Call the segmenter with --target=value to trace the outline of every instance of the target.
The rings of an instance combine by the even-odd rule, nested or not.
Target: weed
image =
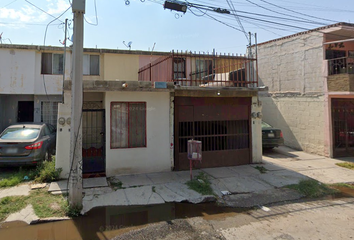
[[[156,190],[155,186],[152,186],[152,192],[154,192],[155,194]]]
[[[76,217],[80,216],[80,213],[82,209],[82,206],[77,205],[71,206],[68,204],[66,206],[66,215],[70,217]]]
[[[60,176],[60,174],[62,170],[61,168],[56,169],[55,166],[55,160],[53,155],[53,160],[51,161],[44,161],[38,165],[34,172],[33,170],[30,175],[30,178],[34,179],[37,182],[50,182],[58,180]]]
[[[259,170],[260,174],[261,172],[262,174],[267,172],[269,170],[262,166],[255,166],[257,167],[253,167],[258,170]]]
[[[307,197],[314,198],[320,197],[328,195],[332,195],[336,193],[337,191],[328,187],[328,186],[317,181],[312,179],[310,180],[302,180],[297,184],[289,185],[285,187],[296,190]]]
[[[49,193],[47,189],[37,189],[39,190],[35,190],[31,191],[30,198],[28,199],[28,203],[32,204],[33,208],[35,212],[38,217],[43,218],[55,216],[65,216],[66,214],[66,199],[61,195],[54,195]]]
[[[209,180],[208,181],[208,177],[204,172],[200,172],[196,179],[191,180],[186,183],[187,186],[191,189],[203,195],[215,195],[211,187],[211,184]]]
[[[342,163],[336,163],[336,165],[342,167],[347,168],[353,170],[354,170],[354,163],[352,162],[344,162]]]
[[[119,189],[123,189],[122,185],[124,184],[119,180],[113,177],[110,177],[107,179],[111,187],[115,190]]]

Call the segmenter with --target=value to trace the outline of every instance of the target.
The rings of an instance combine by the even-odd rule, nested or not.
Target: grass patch
[[[13,213],[17,212],[26,207],[27,203],[28,196],[9,196],[1,199],[0,200],[0,221],[2,221],[6,218],[12,213]]]
[[[267,172],[269,170],[262,166],[255,166],[257,167],[253,167],[258,170],[259,170],[260,174],[261,172],[262,174]]]
[[[335,194],[337,192],[336,190],[331,188],[326,185],[319,182],[315,180],[302,180],[298,183],[300,184],[296,184],[285,186],[288,188],[296,190],[307,197],[312,198],[323,197],[321,196],[331,195]]]
[[[187,186],[191,189],[203,195],[215,195],[211,187],[211,184],[209,180],[208,181],[208,177],[204,172],[200,172],[196,179],[191,180],[186,183]]]
[[[35,212],[38,217],[43,218],[56,216],[57,217],[61,217],[66,216],[67,201],[66,200],[62,195],[56,195],[50,194],[46,188],[44,189],[32,190],[30,196],[30,197],[27,202],[32,205]]]
[[[342,163],[336,163],[336,165],[342,167],[347,168],[353,170],[354,170],[354,163],[350,162],[344,162]]]
[[[65,198],[61,195],[53,195],[48,193],[47,189],[40,189],[31,191],[29,196],[11,196],[0,199],[0,221],[4,220],[11,214],[19,211],[24,208],[29,204],[32,204],[34,210],[36,215],[41,218],[52,217],[62,217],[66,216],[67,212],[67,202]]]
[[[40,183],[46,182],[50,182],[58,180],[62,169],[56,169],[55,166],[54,155],[53,157],[53,161],[44,161],[38,164],[36,168],[22,168],[20,167],[18,171],[13,171],[7,172],[1,176],[0,184],[0,188],[12,187],[24,182],[28,181],[33,180]]]

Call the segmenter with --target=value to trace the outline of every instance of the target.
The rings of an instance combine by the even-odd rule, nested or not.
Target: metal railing
[[[140,68],[138,73],[140,81],[163,82],[174,82],[175,85],[186,86],[215,87],[219,86],[223,87],[227,86],[232,87],[258,87],[258,75],[256,65],[256,59],[239,55],[213,54],[190,53],[176,52],[171,52],[169,56],[164,56]]]
[[[344,57],[340,58],[330,59],[328,61],[328,75],[343,74],[343,73],[348,74],[354,74],[354,58],[351,58]]]

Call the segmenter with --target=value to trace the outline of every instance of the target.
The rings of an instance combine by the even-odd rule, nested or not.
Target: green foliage
[[[55,161],[44,161],[40,163],[35,170],[31,172],[30,177],[30,178],[36,180],[34,181],[42,183],[45,182],[50,182],[58,180],[60,176],[60,174],[62,170],[61,168],[56,169],[55,166]],[[55,156],[51,157],[54,158],[54,157]]]
[[[80,216],[80,213],[82,209],[82,206],[76,206],[78,205],[72,206],[71,207],[68,203],[66,206],[66,215],[70,217],[76,217]]]
[[[354,189],[354,184],[342,183],[337,183],[333,184],[330,184],[327,186],[335,188],[338,187],[353,189]]]
[[[24,181],[24,177],[29,175],[30,174],[30,170],[26,169],[19,168],[18,172],[12,173],[14,174],[4,176],[2,180],[0,180],[0,188],[11,187],[15,186]]]
[[[341,163],[336,163],[337,166],[339,166],[353,170],[354,170],[354,163],[352,162],[345,162]]]
[[[41,189],[37,190],[32,190],[29,196],[11,196],[0,199],[0,221],[2,221],[11,214],[19,211],[24,208],[30,203],[33,207],[34,211],[37,216],[41,218],[52,217],[61,217],[66,216],[67,205],[66,200],[62,195],[53,195],[48,192],[47,189]]]
[[[300,184],[289,185],[287,186],[288,188],[296,190],[307,197],[313,198],[322,197],[327,195],[331,195],[336,193],[337,191],[328,187],[328,186],[319,182],[315,180],[311,179],[312,180],[302,180],[298,183]]]
[[[261,172],[262,174],[267,172],[268,171],[265,167],[261,166],[255,166],[257,167],[253,167],[258,170],[259,170],[260,174]]]
[[[215,195],[211,187],[211,184],[209,180],[208,181],[208,177],[204,172],[200,172],[200,173],[196,178],[196,179],[191,180],[186,183],[189,188],[203,195]]]

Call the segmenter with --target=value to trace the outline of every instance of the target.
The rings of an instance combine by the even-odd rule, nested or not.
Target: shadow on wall
[[[263,120],[273,126],[273,127],[281,129],[283,133],[284,139],[284,145],[288,146],[296,150],[303,150],[300,144],[293,132],[289,126],[288,122],[286,121],[281,112],[278,108],[282,106],[278,106],[268,92],[260,92],[259,95],[260,99],[262,102],[262,108]]]

